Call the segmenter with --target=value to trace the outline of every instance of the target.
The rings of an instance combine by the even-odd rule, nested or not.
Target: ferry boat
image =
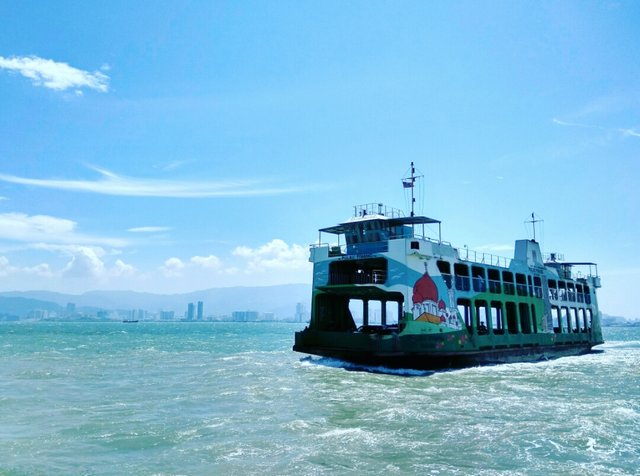
[[[424,216],[415,216],[413,190],[417,177],[412,162],[410,177],[403,179],[404,188],[411,188],[411,213],[407,217],[399,210],[379,204],[356,205],[352,218],[337,225],[320,229],[318,243],[311,246],[309,259],[313,264],[313,286],[310,324],[295,335],[294,351],[339,359],[356,363],[397,368],[437,369],[540,360],[589,353],[594,346],[603,343],[596,292],[601,286],[596,264],[591,262],[566,262],[557,253],[544,257],[535,236],[536,219],[533,215],[534,239],[516,240],[513,259],[457,248],[441,238],[441,221]],[[426,236],[425,227],[437,227],[437,237]],[[322,242],[325,234],[333,235],[333,243]]]

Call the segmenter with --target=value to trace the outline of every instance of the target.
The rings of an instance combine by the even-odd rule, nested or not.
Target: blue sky
[[[44,289],[76,293],[94,289],[125,289],[169,293],[223,286],[311,282],[307,245],[317,239],[317,229],[348,218],[354,204],[380,201],[406,210],[407,204],[400,180],[412,160],[425,176],[422,213],[443,220],[443,238],[457,246],[510,256],[514,239],[532,237],[524,223],[533,211],[545,221],[538,233],[545,251],[561,251],[567,260],[598,261],[603,283],[599,299],[604,312],[640,319],[633,297],[640,278],[638,207],[640,200],[640,4],[636,2],[514,2],[510,1],[390,2],[195,2],[23,2],[0,3],[0,252],[0,290]]]

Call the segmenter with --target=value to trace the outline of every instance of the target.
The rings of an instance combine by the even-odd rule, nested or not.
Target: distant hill
[[[602,326],[640,326],[640,320],[631,320],[624,317],[618,316],[613,316],[602,313]]]
[[[92,291],[77,295],[59,293],[44,291],[0,292],[0,314],[9,313],[23,316],[30,310],[36,309],[61,311],[69,303],[74,303],[77,309],[89,308],[109,310],[142,309],[153,312],[161,310],[174,311],[179,315],[183,314],[189,302],[203,301],[205,315],[225,315],[237,311],[253,310],[260,312],[273,312],[279,320],[294,317],[296,304],[300,302],[304,304],[307,312],[309,312],[311,293],[311,286],[307,284],[289,284],[263,287],[243,287],[213,288],[189,293],[168,295],[127,291]]]
[[[0,292],[0,315],[2,314],[20,316],[26,316],[31,311],[36,310],[61,312],[63,308],[59,305],[53,302],[31,298],[23,297],[6,297]]]

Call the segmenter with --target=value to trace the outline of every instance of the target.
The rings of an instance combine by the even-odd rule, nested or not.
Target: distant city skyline
[[[638,252],[640,188],[636,184],[640,171],[640,28],[640,3],[629,1],[584,3],[580,1],[508,3],[464,0],[457,2],[273,2],[257,3],[161,1],[136,5],[114,2],[59,2],[51,3],[5,2],[1,8],[3,23],[0,46],[0,291],[43,290],[77,294],[92,290],[126,290],[171,294],[220,287],[312,282],[307,246],[317,240],[317,229],[346,220],[355,204],[377,202],[409,210],[401,180],[413,160],[424,176],[424,188],[417,198],[417,212],[443,220],[443,238],[461,249],[511,257],[514,239],[532,237],[527,221],[533,212],[542,219],[537,237],[545,252],[561,251],[568,261],[596,261],[603,280],[598,299],[604,313],[640,319],[640,313],[630,298],[640,277]]]

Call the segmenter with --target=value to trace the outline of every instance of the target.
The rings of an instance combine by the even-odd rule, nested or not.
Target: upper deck
[[[425,238],[425,225],[438,224],[438,238],[441,242],[441,221],[423,216],[411,216],[407,217],[398,209],[387,207],[380,203],[370,203],[354,207],[354,216],[345,222],[329,227],[319,229],[319,241],[315,247],[328,246],[322,239],[322,234],[327,233],[339,236],[337,246],[332,246],[329,254],[333,256],[342,255],[355,255],[379,253],[388,251],[388,240],[417,237],[415,226],[422,226],[422,233],[421,238]],[[346,243],[340,243],[343,236]]]

